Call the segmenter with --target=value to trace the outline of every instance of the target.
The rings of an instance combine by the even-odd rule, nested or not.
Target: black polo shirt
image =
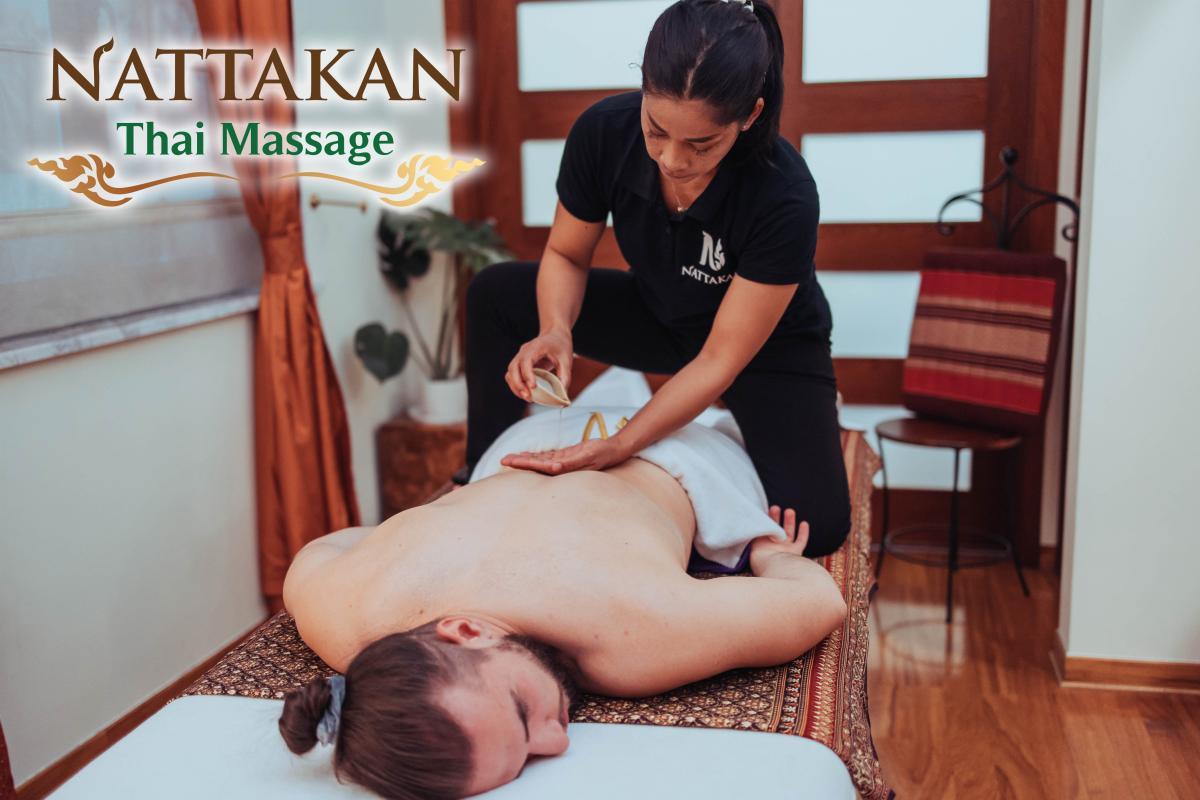
[[[670,213],[662,200],[658,168],[647,152],[640,121],[641,91],[633,91],[604,98],[584,111],[573,124],[566,141],[556,185],[559,200],[571,214],[585,221],[603,221],[611,211],[614,232],[622,253],[636,277],[641,296],[658,319],[673,329],[709,329],[734,273],[757,283],[797,285],[797,291],[763,351],[784,351],[788,340],[817,339],[828,352],[832,323],[828,302],[816,279],[814,261],[819,214],[817,187],[802,156],[782,137],[777,138],[770,166],[734,161],[735,150],[724,157],[712,181],[683,214]]]

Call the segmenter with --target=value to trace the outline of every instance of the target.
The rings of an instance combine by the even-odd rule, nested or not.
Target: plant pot
[[[465,376],[460,376],[452,379],[427,381],[423,384],[420,396],[410,411],[410,415],[418,421],[427,424],[456,424],[466,420],[467,412],[467,393]]]

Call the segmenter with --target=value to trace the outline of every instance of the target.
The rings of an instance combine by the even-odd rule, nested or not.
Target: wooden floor
[[[872,608],[869,674],[869,706],[874,736],[885,777],[896,790],[898,800],[944,798],[1015,798],[1036,800],[1066,798],[1200,798],[1200,695],[1174,694],[1058,687],[1048,655],[1057,625],[1057,580],[1049,569],[1027,571],[1032,597],[1022,596],[1013,567],[1003,564],[956,574],[954,622],[944,624],[945,572],[887,558]]]

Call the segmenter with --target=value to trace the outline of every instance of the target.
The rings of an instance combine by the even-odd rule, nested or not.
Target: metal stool
[[[883,481],[884,498],[882,524],[883,534],[875,574],[880,575],[885,555],[890,554],[907,562],[947,568],[946,623],[952,620],[953,576],[957,569],[990,565],[1011,557],[1025,597],[1030,595],[1018,557],[1010,539],[972,527],[959,526],[959,504],[958,481],[961,449],[999,451],[1013,448],[1021,442],[1021,436],[930,419],[917,417],[888,420],[876,425]],[[949,523],[921,523],[889,530],[890,498],[883,444],[885,440],[920,446],[954,449],[954,478],[952,487]],[[943,547],[906,543],[917,531],[948,531],[948,547]],[[993,547],[976,547],[965,549],[961,547],[964,538],[973,543],[997,545]]]

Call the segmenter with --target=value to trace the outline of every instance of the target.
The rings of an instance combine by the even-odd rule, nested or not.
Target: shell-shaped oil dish
[[[560,379],[552,372],[539,368],[533,368],[535,379],[535,387],[531,394],[532,401],[540,405],[564,408],[570,405],[571,401]]]

